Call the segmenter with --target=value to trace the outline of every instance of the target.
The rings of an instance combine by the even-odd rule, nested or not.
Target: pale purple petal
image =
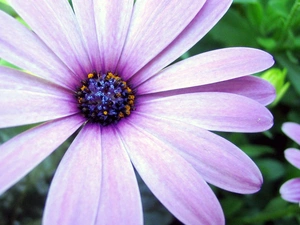
[[[300,150],[294,148],[290,148],[286,150],[285,149],[284,154],[286,159],[294,166],[300,169]]]
[[[207,0],[204,5],[195,17],[185,29],[181,32],[179,36],[158,55],[140,70],[132,78],[132,83],[139,84],[143,82],[151,76],[156,73],[163,68],[170,64],[189,49],[201,39],[220,19],[225,13],[228,9],[232,1],[233,0]]]
[[[76,77],[38,37],[32,32],[15,20],[15,19],[0,11],[0,57],[14,64],[19,67],[28,71],[38,76],[53,82],[58,83],[62,86],[70,88],[73,88],[76,83]]]
[[[181,157],[176,152],[169,144],[163,142],[149,133],[140,128],[128,123],[129,120],[121,124],[120,131],[131,160],[133,164],[147,185],[157,198],[167,207],[170,212],[185,224],[189,225],[198,224],[213,224],[220,225],[225,223],[222,210],[217,199],[211,189],[196,171],[192,167],[192,166]]]
[[[144,129],[155,135],[159,139],[169,143],[184,158],[201,174],[204,180],[220,188],[233,192],[247,194],[256,192],[260,189],[262,182],[262,176],[258,168],[254,163],[244,152],[228,141],[217,135],[198,127],[188,124],[172,120],[161,119],[146,115],[141,116],[136,112],[133,119],[139,123]]]
[[[59,118],[78,113],[76,101],[73,92],[35,76],[10,68],[0,66],[0,81],[1,79],[0,88],[1,92],[0,99],[1,104],[5,106],[0,111],[0,127],[4,127],[15,126],[39,122]]]
[[[83,118],[75,116],[57,120],[56,120],[31,129],[13,138],[0,146],[0,193],[4,192],[35,167],[61,144],[71,135],[76,131],[83,121]]]
[[[119,224],[142,225],[143,223],[143,218],[141,202],[139,190],[132,164],[119,136],[111,126],[102,128],[102,153],[103,157],[102,164],[102,181],[99,205],[96,224],[103,225]]]
[[[73,6],[79,26],[82,34],[83,40],[87,48],[87,49],[92,66],[96,71],[101,71],[101,61],[98,41],[96,24],[95,17],[95,13],[100,13],[94,11],[94,0],[73,0],[72,2]]]
[[[65,99],[74,100],[73,93],[69,90],[41,78],[21,71],[6,67],[0,66],[0,90],[10,90],[26,91],[46,94],[56,96]]]
[[[32,29],[48,46],[72,71],[81,76],[90,73],[92,70],[91,64],[85,47],[82,40],[80,29],[73,11],[68,1],[59,1],[39,0],[38,5],[35,0],[10,0],[8,1],[17,12],[29,25]],[[19,41],[22,41],[21,36]]]
[[[291,122],[287,122],[285,123],[284,123],[282,127],[282,131],[289,137],[293,140],[298,144],[300,145],[300,125],[296,123]]]
[[[202,92],[224,92],[236,94],[244,96],[253,99],[261,104],[266,105],[270,104],[275,99],[276,95],[274,86],[267,81],[259,77],[251,76],[247,76],[234,79],[201,86],[194,88],[190,88]]]
[[[144,114],[150,114],[155,116],[177,120],[196,125],[208,130],[238,132],[260,132],[269,129],[273,124],[273,116],[264,106],[253,100],[236,94],[215,92],[196,93],[184,94],[161,98],[155,99],[144,96],[139,96],[136,107],[138,111]]]
[[[290,180],[286,182],[282,185],[280,189],[280,193],[283,199],[290,202],[299,203],[300,201],[300,178],[296,178],[291,180]]]
[[[168,91],[163,92],[159,92],[155,94],[151,94],[148,98],[159,98],[176,95],[183,94],[201,92],[223,92],[236,94],[241,95],[254,100],[261,104],[266,105],[270,104],[276,97],[276,93],[273,85],[261,78],[253,76],[244,76],[246,77],[235,78],[235,79],[223,81],[206,85],[197,86],[195,87],[185,88]]]
[[[114,72],[124,45],[131,17],[133,5],[133,0],[101,0],[97,1],[89,0],[74,0],[73,2],[74,10],[80,26],[84,40],[87,46],[93,67],[98,71],[110,71]]]
[[[1,104],[5,106],[0,109],[0,128],[6,127],[15,126],[46,121],[71,115],[78,113],[78,110],[75,98],[71,92],[68,93],[65,89],[45,81],[12,69],[5,69],[4,67],[0,67],[0,79],[3,77],[4,82],[0,84],[0,88],[1,92],[0,99]],[[5,82],[5,75],[14,77],[8,77]],[[32,89],[31,85],[35,85]]]
[[[139,94],[144,94],[177,89],[179,88],[194,87],[200,85],[210,84],[256,73],[268,68],[273,65],[274,61],[271,55],[263,51],[255,49],[235,47],[237,48],[227,48],[203,53],[179,62],[163,70],[139,86],[138,89]]]
[[[196,15],[204,4],[205,0],[184,0],[186,1],[178,0],[153,0],[149,1],[145,0],[135,1],[133,14],[127,39],[118,67],[118,71],[122,71],[124,79],[127,79],[144,66],[172,42],[192,20]]]
[[[134,0],[102,0],[100,1],[94,1],[95,7],[95,19],[96,23],[101,56],[102,66],[103,71],[115,71],[125,43],[132,14]]]
[[[100,126],[96,125],[85,125],[69,148],[63,158],[52,181],[47,200],[43,220],[43,225],[60,225],[64,224],[81,225],[85,224],[90,225],[94,225],[97,215],[101,190],[102,180],[102,158],[101,139]]]

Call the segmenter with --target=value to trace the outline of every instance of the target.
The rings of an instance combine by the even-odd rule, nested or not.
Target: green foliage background
[[[262,225],[287,225],[300,224],[300,212],[299,205],[286,202],[279,196],[279,189],[282,183],[291,178],[300,176],[300,171],[289,164],[283,156],[283,151],[289,147],[299,147],[282,133],[281,127],[284,122],[291,121],[300,123],[300,13],[300,0],[235,0],[229,11],[213,29],[198,43],[189,51],[183,55],[181,59],[206,51],[219,48],[237,46],[246,46],[258,48],[270,52],[274,57],[276,62],[274,67],[279,69],[272,78],[267,78],[274,83],[279,97],[276,103],[269,106],[275,118],[273,128],[264,133],[252,134],[220,133],[243,150],[252,158],[262,171],[264,178],[264,183],[260,192],[252,195],[240,195],[231,193],[212,187],[217,195],[223,207],[228,225],[241,225],[245,224]],[[49,185],[56,167],[73,138],[72,137],[28,175],[0,197],[0,225],[13,225],[20,224],[31,225],[40,224],[44,205]],[[145,213],[145,224],[153,225],[168,224],[180,224],[162,207],[141,182],[141,190],[143,194],[143,202]],[[0,143],[4,142],[32,126],[19,127],[0,130]],[[12,15],[23,22],[14,11],[4,0],[0,0],[0,9]],[[0,59],[0,65],[13,66]],[[286,73],[286,78],[282,75]]]

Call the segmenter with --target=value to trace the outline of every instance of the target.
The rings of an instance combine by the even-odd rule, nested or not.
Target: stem
[[[293,5],[290,13],[281,31],[281,33],[279,39],[279,44],[283,43],[285,40],[288,33],[288,30],[291,28],[293,20],[296,14],[300,7],[300,0],[295,0],[294,5]]]

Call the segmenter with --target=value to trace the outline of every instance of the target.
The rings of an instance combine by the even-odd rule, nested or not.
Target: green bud
[[[276,91],[276,97],[274,101],[270,106],[271,107],[273,107],[278,104],[278,103],[282,98],[288,89],[290,85],[290,83],[285,81],[287,73],[287,69],[285,68],[282,70],[275,68],[273,68],[268,70],[261,75],[261,79],[262,78],[270,82],[274,87]]]

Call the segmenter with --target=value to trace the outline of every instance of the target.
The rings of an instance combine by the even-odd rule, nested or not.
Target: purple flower
[[[282,185],[280,189],[280,193],[283,199],[290,202],[300,203],[300,178],[295,178],[286,182]],[[299,145],[300,145],[300,125],[292,122],[285,122],[282,127],[282,131],[289,137]],[[285,153],[285,158],[294,166],[300,169],[300,150],[293,148],[289,148],[285,150],[284,155]]]
[[[203,53],[166,67],[183,54],[208,32],[227,10],[232,1],[202,0],[136,0],[97,0],[73,0],[73,10],[67,1],[29,0],[10,0],[11,5],[33,30],[28,29],[3,12],[0,12],[0,57],[25,70],[24,72],[0,66],[1,96],[0,127],[10,127],[47,121],[15,137],[0,146],[0,194],[8,189],[50,154],[74,132],[80,130],[78,134],[61,161],[53,179],[47,200],[42,224],[143,224],[141,201],[133,167],[156,196],[183,224],[224,224],[224,217],[219,202],[207,183],[235,193],[252,193],[258,191],[262,183],[261,173],[252,160],[237,147],[210,131],[247,132],[259,132],[269,129],[273,122],[272,114],[264,106],[273,101],[275,91],[269,83],[252,75],[273,65],[273,58],[266,52],[249,48],[228,48]]]

